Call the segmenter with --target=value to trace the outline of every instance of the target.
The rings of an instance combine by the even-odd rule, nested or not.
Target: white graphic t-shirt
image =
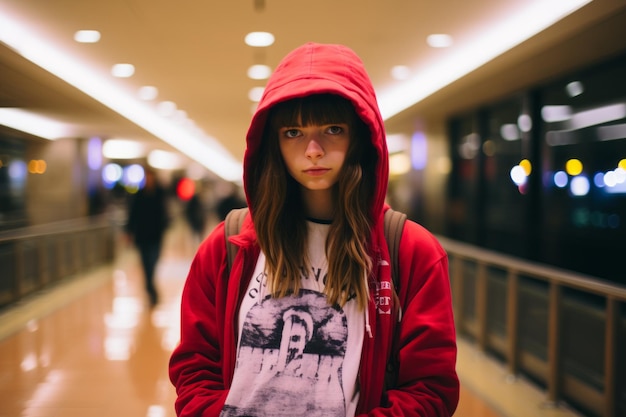
[[[225,417],[235,416],[284,417],[305,416],[309,417],[354,416],[359,393],[357,381],[364,331],[364,311],[359,311],[354,298],[342,307],[329,305],[323,291],[327,268],[324,246],[329,226],[308,221],[311,268],[302,274],[302,288],[298,294],[279,298],[270,297],[266,288],[265,258],[262,252],[258,259],[254,274],[242,303],[239,314],[239,341],[236,367],[232,384],[221,415]]]

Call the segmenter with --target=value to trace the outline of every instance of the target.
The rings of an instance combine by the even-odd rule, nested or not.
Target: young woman
[[[274,71],[249,128],[244,163],[244,187],[250,211],[239,234],[229,240],[239,248],[229,273],[223,222],[204,240],[191,266],[182,297],[181,339],[170,360],[170,377],[177,390],[177,416],[353,416],[357,415],[442,417],[452,415],[457,405],[459,384],[455,370],[456,347],[446,254],[433,236],[412,220],[405,223],[399,250],[399,291],[395,295],[383,222],[388,176],[388,158],[384,129],[372,85],[359,58],[345,46],[307,43],[288,54]],[[384,385],[388,360],[396,361],[398,370],[391,387]]]

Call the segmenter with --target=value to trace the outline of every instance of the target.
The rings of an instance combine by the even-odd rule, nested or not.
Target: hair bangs
[[[336,123],[348,123],[353,121],[356,117],[353,105],[349,100],[337,95],[331,94],[318,94],[289,100],[277,104],[271,109],[272,114],[271,119],[274,127],[322,125]]]

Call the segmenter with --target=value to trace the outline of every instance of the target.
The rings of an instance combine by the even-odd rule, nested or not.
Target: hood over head
[[[244,159],[244,188],[250,209],[254,212],[254,207],[250,200],[250,191],[257,186],[253,166],[259,163],[257,156],[263,136],[269,109],[278,103],[291,99],[317,94],[329,93],[341,96],[351,101],[358,116],[365,122],[371,133],[370,139],[378,155],[378,161],[375,174],[378,181],[372,197],[374,222],[378,221],[376,213],[382,213],[387,190],[388,172],[388,154],[384,126],[372,84],[361,60],[354,51],[344,45],[307,43],[289,53],[280,63],[270,78],[251,122],[246,139],[246,149]]]

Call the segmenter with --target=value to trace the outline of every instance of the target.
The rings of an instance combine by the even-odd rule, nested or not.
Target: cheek
[[[339,162],[343,165],[345,162],[347,158],[348,146],[343,147],[343,146],[335,149],[331,151],[333,156],[333,159],[338,162]]]
[[[293,176],[294,168],[294,159],[293,155],[294,153],[292,148],[288,146],[284,146],[281,144],[280,148],[280,152],[285,166],[288,173]]]
[[[284,141],[280,140],[279,143],[279,149],[282,156],[284,160],[294,159],[294,157],[297,153],[299,151],[297,142],[292,140],[293,141]]]
[[[281,142],[280,141],[279,150],[282,158],[286,165],[288,164],[291,159],[291,153],[289,149],[289,146],[287,146]]]

